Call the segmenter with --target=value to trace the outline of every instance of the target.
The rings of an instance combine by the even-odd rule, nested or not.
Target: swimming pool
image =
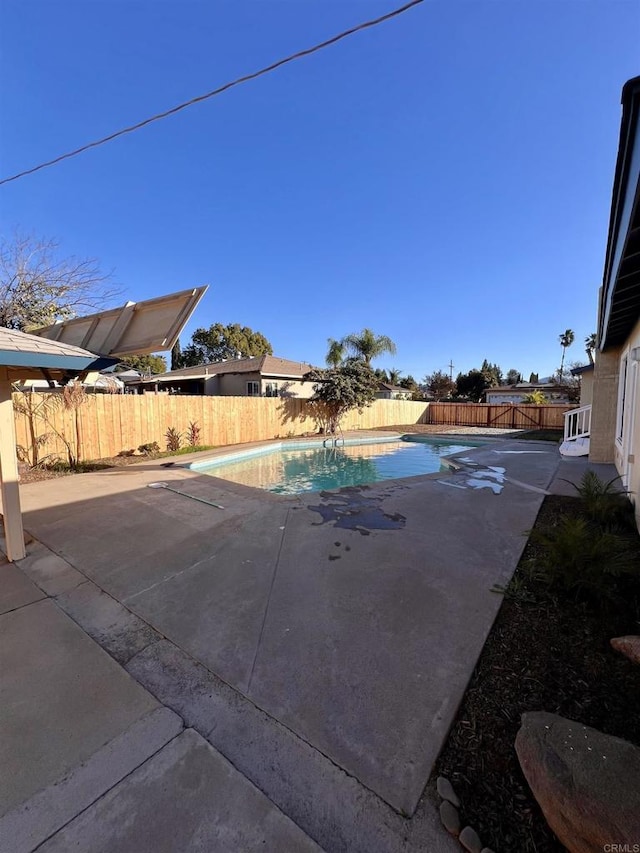
[[[278,446],[251,452],[232,459],[206,460],[189,466],[199,472],[281,494],[312,492],[373,483],[389,479],[409,477],[438,472],[443,468],[441,458],[479,446],[484,442],[455,443],[449,440],[409,436],[404,439],[340,445],[326,448],[319,444],[291,449]]]

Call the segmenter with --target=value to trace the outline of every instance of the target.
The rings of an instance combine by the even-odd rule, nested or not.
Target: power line
[[[126,134],[131,133],[159,120],[166,118],[191,106],[209,99],[239,85],[260,77],[277,69],[286,64],[317,52],[336,43],[349,36],[387,21],[424,2],[424,0],[412,0],[404,5],[380,17],[369,20],[342,32],[316,45],[293,54],[255,72],[242,76],[207,93],[193,98],[172,108],[85,145],[9,177],[0,180],[0,185],[11,182],[76,156],[90,149],[100,146]]]

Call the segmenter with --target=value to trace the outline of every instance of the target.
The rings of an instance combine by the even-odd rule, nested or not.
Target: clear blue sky
[[[427,2],[401,17],[123,139],[0,189],[0,231],[8,235],[15,227],[60,241],[63,254],[95,257],[134,300],[205,283],[211,287],[187,331],[219,321],[246,324],[267,335],[277,355],[322,364],[327,340],[368,326],[395,339],[398,355],[378,361],[420,378],[453,359],[456,372],[478,366],[485,357],[504,367],[549,374],[560,362],[559,333],[570,326],[577,334],[567,360],[584,359],[582,339],[595,329],[596,295],[601,279],[624,80],[640,72],[640,5],[634,0]],[[1,91],[0,174],[7,176],[179,102],[401,4],[392,0],[268,0],[204,2],[98,0],[42,2],[5,0],[0,21]]]

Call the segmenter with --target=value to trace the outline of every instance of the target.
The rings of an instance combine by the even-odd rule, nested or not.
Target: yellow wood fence
[[[25,454],[32,455],[34,444],[39,443],[39,459],[50,456],[66,459],[65,439],[70,442],[80,461],[110,457],[155,440],[163,450],[166,446],[165,433],[171,426],[184,435],[192,421],[200,427],[200,444],[220,446],[317,432],[317,427],[306,400],[294,398],[268,398],[171,395],[165,394],[123,395],[90,394],[77,410],[65,410],[60,397],[57,403],[51,403],[52,395],[15,393],[17,443]],[[428,403],[398,400],[379,400],[361,413],[351,412],[343,420],[342,429],[364,429],[402,424],[425,423],[428,415]]]

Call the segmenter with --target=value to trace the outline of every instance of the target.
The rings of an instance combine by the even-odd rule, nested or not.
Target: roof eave
[[[632,259],[636,249],[627,254],[630,239],[640,240],[640,135],[638,128],[640,117],[640,76],[627,81],[622,91],[622,114],[618,152],[612,192],[612,197],[602,291],[599,309],[598,330],[599,349],[603,351],[622,342],[637,319],[640,308],[640,265],[620,275],[622,264]],[[621,288],[625,288],[624,299],[620,295]]]

